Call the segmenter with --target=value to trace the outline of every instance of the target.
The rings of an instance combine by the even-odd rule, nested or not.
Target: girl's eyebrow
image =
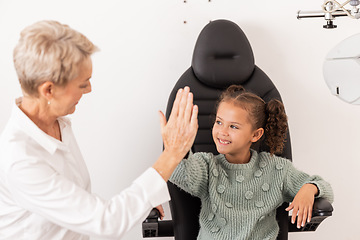
[[[243,125],[241,123],[235,122],[229,122],[232,124]],[[216,118],[221,120],[224,121],[221,117],[217,116],[216,117]]]

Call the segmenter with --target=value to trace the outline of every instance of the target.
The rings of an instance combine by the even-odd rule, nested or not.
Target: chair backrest
[[[253,53],[249,42],[244,33],[237,24],[227,20],[216,20],[207,24],[201,32],[197,40],[194,51],[191,67],[183,74],[175,85],[169,97],[166,114],[169,117],[177,89],[189,86],[194,95],[194,103],[199,106],[199,114],[198,116],[199,128],[192,150],[194,152],[210,152],[217,154],[216,147],[212,139],[212,129],[215,113],[215,105],[222,91],[232,84],[237,84],[242,85],[245,89],[254,93],[261,97],[267,102],[272,99],[275,98],[281,101],[280,95],[273,83],[263,71],[255,65]],[[200,200],[188,194],[169,182],[168,185],[171,198],[170,206],[173,220],[175,240],[191,240],[196,239],[199,229]],[[280,229],[280,233],[278,239],[287,239],[288,227],[288,213],[284,210],[284,206],[278,209],[277,214]],[[291,160],[291,151],[289,133],[282,156]],[[268,149],[263,140],[252,147],[258,151],[267,151]]]

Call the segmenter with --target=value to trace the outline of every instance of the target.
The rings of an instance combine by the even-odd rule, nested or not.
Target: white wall
[[[265,71],[275,83],[282,94],[289,118],[293,151],[294,165],[308,173],[321,175],[332,184],[335,194],[334,215],[323,223],[315,233],[290,234],[290,240],[314,239],[359,239],[360,233],[357,223],[360,195],[358,189],[360,162],[359,140],[360,126],[360,107],[346,104],[330,94],[322,77],[322,62],[328,51],[343,39],[358,32],[360,22],[352,19],[337,19],[338,30],[323,30],[324,19],[296,20],[296,10],[319,10],[323,0],[304,0],[300,1],[278,0],[271,1],[207,0],[171,0],[104,1],[76,0],[51,1],[47,0],[0,0],[0,131],[5,127],[14,99],[21,94],[12,62],[12,51],[18,39],[19,33],[25,26],[42,19],[53,19],[67,24],[88,36],[102,50],[93,56],[94,67],[92,80],[93,92],[83,98],[72,118],[76,135],[92,177],[93,191],[105,198],[109,198],[126,187],[157,159],[162,147],[157,111],[165,110],[168,94],[179,77],[190,65],[193,48],[199,32],[210,19],[226,18],[239,24],[248,37],[253,48],[257,65]],[[123,239],[129,240],[142,239],[140,224]]]

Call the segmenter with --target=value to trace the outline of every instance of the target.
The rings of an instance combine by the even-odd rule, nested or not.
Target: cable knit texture
[[[276,209],[284,202],[291,202],[301,187],[307,183],[313,183],[319,188],[319,197],[323,197],[332,202],[333,196],[332,187],[319,176],[311,176],[296,169],[289,160],[264,152],[258,153],[251,149],[251,158],[248,164],[233,164],[228,162],[223,154],[215,155],[211,153],[201,153],[190,154],[189,158],[182,161],[172,175],[170,181],[189,193],[200,198],[202,203],[202,208],[200,214],[200,231],[197,240],[239,240],[256,239],[269,240],[276,239],[279,229],[276,219]]]

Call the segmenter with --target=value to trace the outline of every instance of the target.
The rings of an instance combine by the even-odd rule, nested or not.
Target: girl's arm
[[[307,183],[308,184],[304,184],[295,196],[295,197],[289,206],[286,210],[287,211],[293,210],[293,212],[291,220],[292,224],[294,224],[297,216],[298,220],[297,223],[297,228],[304,227],[306,222],[310,222],[312,215],[312,210],[314,202],[314,198],[318,193],[319,192],[317,186],[313,184]]]
[[[327,199],[328,201],[333,202],[333,192],[331,187],[329,183],[325,181],[319,176],[315,175],[311,176],[303,172],[298,170],[289,162],[288,164],[288,170],[285,178],[284,187],[284,196],[286,201],[292,202],[286,210],[288,211],[293,210],[292,219],[293,225],[297,216],[297,227],[299,228],[305,225],[306,221],[310,222],[315,197],[322,197]]]
[[[208,163],[206,160],[206,156],[209,154],[201,153],[196,153],[194,154],[190,153],[188,159],[182,160],[175,170],[170,179],[170,181],[182,189],[194,196],[200,197],[207,193],[208,179]]]

